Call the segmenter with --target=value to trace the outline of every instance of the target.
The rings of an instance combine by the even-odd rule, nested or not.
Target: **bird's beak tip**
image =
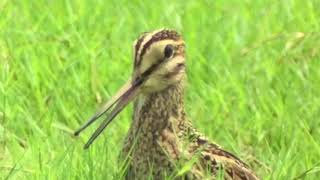
[[[86,150],[90,147],[90,145],[86,145],[88,144],[84,145],[83,149]]]
[[[79,137],[80,132],[79,131],[75,131],[73,135],[77,137],[78,135]]]

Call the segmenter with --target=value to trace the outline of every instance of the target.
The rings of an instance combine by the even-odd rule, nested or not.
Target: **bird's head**
[[[185,73],[185,45],[181,36],[175,30],[161,29],[151,32],[144,33],[133,43],[134,57],[134,66],[132,78],[120,89],[116,95],[111,98],[92,118],[75,132],[75,135],[77,135],[97,119],[107,112],[108,112],[107,118],[93,134],[85,146],[85,148],[89,147],[91,143],[95,140],[104,129],[117,115],[120,111],[140,94],[146,94],[158,92],[178,83],[184,79]]]
[[[162,29],[156,31],[144,33],[136,40],[133,46],[134,52],[134,69],[132,81],[133,85],[136,82],[143,81],[141,85],[141,89],[142,93],[150,93],[160,91],[166,88],[171,85],[177,83],[183,79],[185,74],[185,54],[184,52],[185,46],[181,36],[175,31],[171,30]]]

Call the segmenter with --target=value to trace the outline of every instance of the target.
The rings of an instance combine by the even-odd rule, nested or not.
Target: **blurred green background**
[[[0,175],[0,179],[113,179],[119,178],[118,172],[117,156],[131,119],[131,106],[127,108],[108,128],[89,150],[84,151],[82,147],[97,125],[90,128],[78,138],[73,137],[72,132],[83,122],[130,77],[132,69],[132,44],[141,32],[148,31],[164,27],[175,29],[182,33],[187,45],[187,66],[188,81],[186,95],[186,107],[188,115],[199,130],[228,150],[239,156],[251,166],[262,179],[290,179],[295,178],[318,179],[320,172],[320,0],[243,0],[217,0],[181,1],[93,0],[65,1],[41,0],[0,0]]]

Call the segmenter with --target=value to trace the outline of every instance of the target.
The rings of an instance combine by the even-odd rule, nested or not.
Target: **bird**
[[[233,154],[207,138],[196,129],[187,117],[184,105],[184,99],[186,79],[186,53],[185,42],[181,34],[175,30],[163,28],[152,31],[145,32],[140,34],[133,44],[133,69],[132,76],[114,96],[104,105],[85,123],[74,133],[77,136],[85,129],[103,115],[107,114],[105,119],[93,134],[83,148],[87,149],[124,108],[131,102],[133,102],[133,112],[131,124],[121,150],[119,158],[128,163],[124,179],[164,179],[168,177],[175,179],[215,179],[219,177],[232,180],[255,180],[259,179],[248,165]]]

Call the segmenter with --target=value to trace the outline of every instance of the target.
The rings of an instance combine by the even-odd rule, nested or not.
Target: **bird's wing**
[[[220,170],[224,170],[223,174],[226,179],[239,180],[256,180],[258,179],[254,173],[249,169],[248,165],[247,165],[237,157],[231,153],[226,151],[222,149],[218,146],[212,143],[208,142],[208,143],[204,145],[204,144],[199,146],[200,154],[199,161],[201,165],[202,168],[208,168],[211,173],[216,173]]]
[[[258,178],[252,171],[247,164],[242,161],[237,157],[231,153],[222,149],[219,145],[211,142],[204,136],[195,129],[189,123],[184,129],[184,137],[189,139],[190,145],[189,143],[188,148],[189,154],[194,155],[198,155],[199,160],[196,166],[193,170],[193,174],[197,175],[197,177],[204,177],[203,172],[208,172],[216,175],[219,170],[224,170],[224,175],[225,179],[240,180],[258,180]]]

